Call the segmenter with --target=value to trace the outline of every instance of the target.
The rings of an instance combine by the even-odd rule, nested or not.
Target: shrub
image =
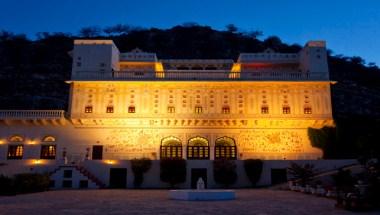
[[[378,161],[374,163],[369,163],[367,169],[368,178],[369,186],[369,203],[376,207],[380,208],[380,201],[378,201],[380,198],[380,161]]]
[[[315,173],[315,169],[313,164],[308,164],[300,165],[296,163],[292,162],[288,168],[288,172],[292,177],[292,179],[297,181],[303,186],[310,182]]]
[[[164,159],[160,161],[160,177],[161,181],[165,182],[170,184],[171,187],[173,187],[177,184],[182,183],[186,181],[186,160],[182,159]]]
[[[258,159],[246,159],[248,160],[244,160],[244,167],[246,174],[248,178],[252,184],[252,186],[255,186],[259,180],[261,176],[263,168],[263,164],[262,160]]]
[[[149,158],[143,158],[139,159],[135,159],[131,160],[131,167],[134,174],[134,179],[133,183],[135,188],[139,188],[143,182],[144,178],[143,177],[144,173],[146,173],[151,167],[152,162],[151,161]]]
[[[23,174],[19,174],[15,175],[14,180],[14,187],[16,192],[18,193],[22,193],[39,192],[48,190],[50,180],[48,175],[47,174],[27,173],[21,173]]]
[[[229,187],[230,185],[234,184],[237,179],[236,166],[236,165],[235,161],[231,160],[226,160],[222,159],[224,160],[214,160],[213,163],[213,171],[214,179],[216,183],[224,185],[225,187]]]

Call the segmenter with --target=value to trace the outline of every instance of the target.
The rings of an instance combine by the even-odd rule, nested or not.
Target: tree
[[[262,160],[258,159],[246,159],[248,160],[244,160],[244,166],[245,172],[248,178],[252,184],[252,186],[255,186],[259,180],[261,176],[263,168],[263,164]]]
[[[302,185],[304,186],[305,185],[310,181],[315,174],[315,168],[313,164],[306,164],[302,165],[292,162],[288,168],[288,174],[291,175],[292,179],[298,182]]]
[[[365,60],[362,58],[358,56],[354,56],[350,58],[350,61],[354,64],[360,65],[364,65],[365,64]]]
[[[103,30],[106,34],[110,35],[114,35],[127,34],[133,29],[131,26],[122,24],[117,24],[117,25],[109,27],[104,28],[104,30]]]
[[[143,182],[144,178],[143,177],[144,173],[146,173],[151,167],[151,160],[148,158],[142,158],[140,159],[132,159],[131,162],[131,167],[134,174],[134,181],[133,183],[135,188],[139,188]]]
[[[325,158],[329,158],[333,157],[336,146],[335,148],[336,143],[337,145],[336,136],[336,129],[333,127],[328,127],[326,126],[320,129],[308,128],[308,135],[312,146],[321,149],[323,152],[323,157]]]
[[[216,183],[221,184],[226,187],[228,187],[236,182],[237,178],[236,168],[236,164],[235,161],[231,160],[221,159],[223,160],[214,160],[213,163],[213,171],[214,179]]]
[[[276,51],[280,50],[283,45],[283,44],[280,38],[276,36],[269,36],[268,38],[263,41],[264,45],[266,48],[270,48]]]
[[[226,28],[228,32],[235,33],[239,30],[238,29],[234,24],[230,24],[226,25]]]
[[[254,31],[250,31],[244,32],[244,36],[249,37],[247,38],[257,39],[259,37],[263,36],[263,32],[258,30],[252,30]]]
[[[186,165],[186,160],[182,159],[162,159],[164,160],[160,160],[160,177],[161,181],[165,182],[170,184],[171,187],[173,187],[177,184],[182,183],[186,181],[186,169],[187,163]]]
[[[347,170],[339,169],[337,174],[332,175],[336,188],[337,194],[337,205],[341,205],[343,200],[342,197],[342,192],[345,193],[353,191],[355,181],[352,175],[350,170]]]
[[[100,36],[101,30],[99,27],[95,26],[88,26],[90,27],[85,27],[80,30],[79,34],[81,37],[90,38]]]

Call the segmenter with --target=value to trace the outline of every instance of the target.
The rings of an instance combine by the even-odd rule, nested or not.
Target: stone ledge
[[[236,199],[235,192],[234,190],[170,190],[169,193],[169,198],[175,200],[196,201],[211,201],[228,200],[232,200]]]

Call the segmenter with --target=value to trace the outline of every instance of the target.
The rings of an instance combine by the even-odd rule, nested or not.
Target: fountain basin
[[[236,199],[235,192],[234,190],[219,190],[221,189],[213,190],[208,190],[202,189],[204,190],[170,190],[169,193],[169,198],[175,200],[197,201],[211,201],[228,200],[232,200]]]

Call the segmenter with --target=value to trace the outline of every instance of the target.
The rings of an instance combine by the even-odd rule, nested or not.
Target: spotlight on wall
[[[115,164],[115,161],[113,160],[105,160],[105,163],[111,165]]]
[[[33,145],[36,144],[36,141],[32,139],[31,138],[28,142],[29,145]]]
[[[33,164],[37,165],[42,164],[42,161],[39,159],[37,159],[33,161]]]

